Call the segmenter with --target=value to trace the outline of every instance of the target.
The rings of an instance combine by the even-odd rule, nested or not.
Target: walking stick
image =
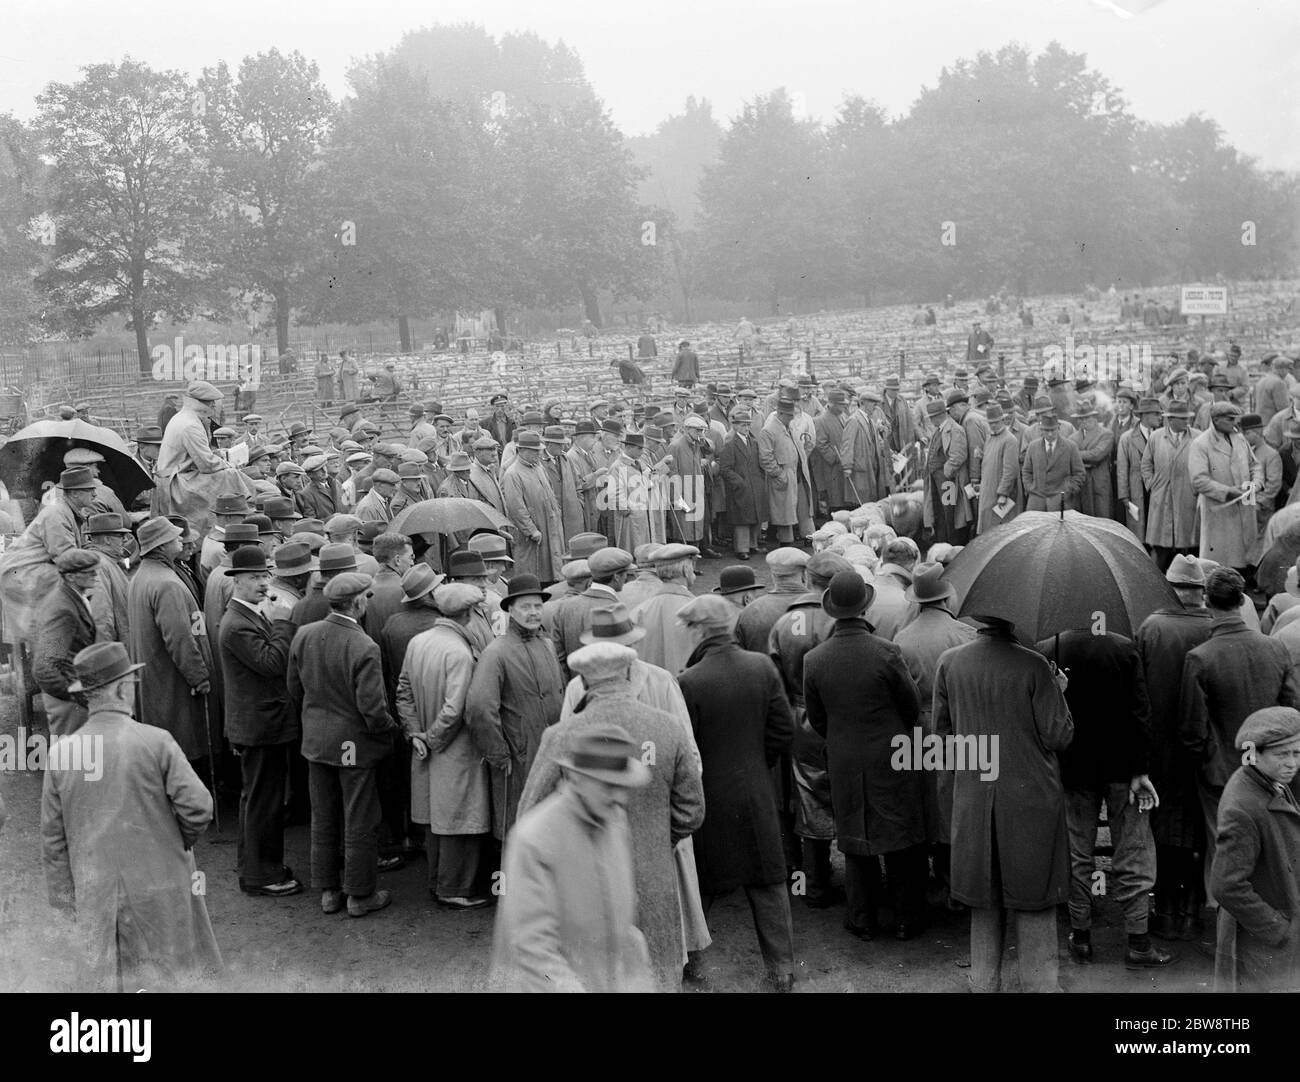
[[[213,747],[211,723],[208,707],[208,694],[190,693],[199,699],[204,720],[205,734],[205,741],[208,753],[209,769],[209,786],[213,799],[213,821],[219,835],[221,828],[216,772],[217,750]]]

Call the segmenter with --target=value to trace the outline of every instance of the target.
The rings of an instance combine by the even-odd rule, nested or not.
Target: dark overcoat
[[[730,525],[756,525],[767,520],[767,496],[766,477],[760,463],[757,436],[753,435],[746,441],[742,441],[734,431],[727,435],[718,454],[718,467],[726,487],[726,514]]]
[[[292,743],[301,734],[301,728],[291,706],[286,681],[289,649],[297,628],[290,619],[270,621],[232,598],[220,623],[218,645],[225,677],[224,716],[226,738],[235,746],[265,746]]]
[[[702,641],[678,678],[703,763],[704,799],[708,813],[694,840],[701,894],[721,894],[737,887],[775,884],[785,881],[786,869],[770,769],[789,748],[793,732],[793,717],[777,671],[769,659],[741,649],[729,635]]]
[[[1035,911],[1066,902],[1069,880],[1065,802],[1057,756],[1073,739],[1073,721],[1046,658],[1016,643],[1010,635],[985,630],[973,642],[942,654],[935,676],[932,710],[936,735],[997,737],[997,779],[982,780],[978,770],[954,770],[951,834],[951,897],[972,907]],[[994,892],[996,870],[1002,891]]]
[[[891,764],[894,737],[903,734],[910,739],[920,716],[919,695],[898,646],[873,634],[865,620],[840,620],[829,638],[807,654],[804,661],[804,699],[810,726],[825,737],[838,846],[846,854],[871,856],[898,851],[926,841],[923,781],[920,771],[896,771]]]

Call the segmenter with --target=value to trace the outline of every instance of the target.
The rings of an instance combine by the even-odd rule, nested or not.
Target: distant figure
[[[679,344],[671,377],[674,382],[687,387],[693,387],[700,379],[699,359],[697,354],[691,349],[689,341],[683,340]]]

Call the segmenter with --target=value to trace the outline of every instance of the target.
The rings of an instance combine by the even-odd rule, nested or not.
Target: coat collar
[[[1300,816],[1300,809],[1292,799],[1288,799],[1287,795],[1279,790],[1276,784],[1254,766],[1245,766],[1241,769],[1246,780],[1264,792],[1269,798],[1268,807],[1270,811],[1281,812]]]
[[[335,612],[330,612],[325,618],[325,622],[349,631],[354,631],[364,634],[359,624],[355,620],[351,620]]]
[[[740,650],[732,632],[725,632],[706,637],[696,646],[687,660],[685,667],[689,668],[711,654]]]
[[[1212,615],[1211,626],[1211,636],[1239,633],[1248,630],[1242,617],[1234,613],[1223,615]]]

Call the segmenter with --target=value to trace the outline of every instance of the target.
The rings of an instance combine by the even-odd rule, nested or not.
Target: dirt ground
[[[396,895],[392,907],[362,919],[322,915],[315,891],[284,899],[251,898],[238,892],[235,867],[235,806],[226,800],[221,809],[223,830],[210,829],[195,848],[198,867],[205,873],[208,910],[228,969],[223,979],[202,985],[205,990],[278,991],[474,991],[485,987],[495,911],[455,912],[437,908],[426,890],[426,865],[421,856],[380,881]],[[913,942],[894,941],[886,912],[884,936],[865,944],[842,930],[843,906],[813,911],[796,898],[792,900],[798,966],[796,990],[827,992],[964,991],[968,969],[968,919],[932,906],[932,926]],[[0,991],[76,991],[75,938],[69,921],[46,905],[39,830],[40,773],[0,771],[0,791],[8,810],[8,821],[0,833]],[[1187,944],[1173,944],[1180,961],[1160,973],[1125,971],[1123,919],[1111,899],[1099,898],[1092,935],[1097,961],[1086,967],[1073,964],[1064,945],[1069,922],[1060,910],[1061,985],[1066,992],[1208,991],[1212,981],[1212,962]],[[715,945],[708,952],[708,991],[759,991],[762,964],[743,891],[717,901],[709,919]],[[287,831],[286,860],[300,878],[309,880],[309,832],[305,825]],[[5,678],[0,696],[0,735],[17,733],[17,711]],[[712,588],[725,561],[707,561],[696,592]],[[1014,948],[1008,948],[1007,972],[1014,973]],[[765,570],[760,558],[752,563],[762,582]],[[836,853],[837,883],[842,875],[842,862]]]

